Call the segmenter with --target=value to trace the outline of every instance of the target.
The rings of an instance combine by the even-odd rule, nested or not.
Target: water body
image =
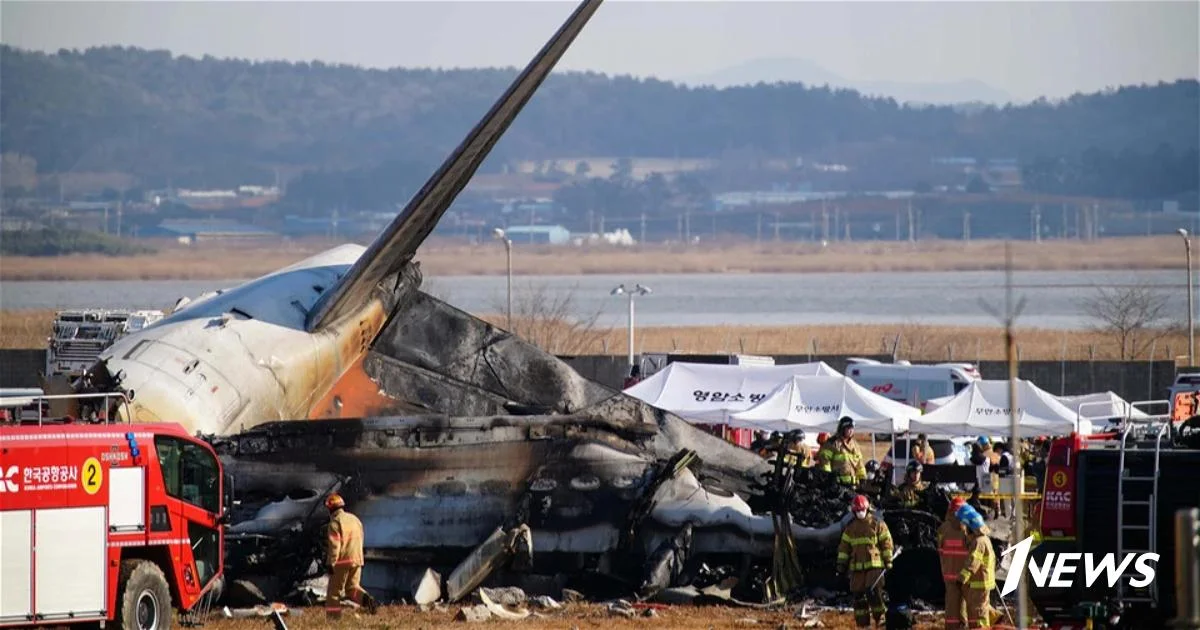
[[[652,294],[635,298],[637,325],[797,325],[871,323],[914,323],[968,325],[995,325],[997,320],[980,305],[982,299],[1003,309],[1005,279],[1002,272],[891,272],[879,273],[734,274],[651,274],[515,277],[513,287],[519,313],[522,293],[538,287],[553,295],[571,295],[576,316],[587,317],[598,313],[601,325],[625,325],[627,316],[627,297],[610,295],[611,289],[622,283],[631,288],[637,282],[652,289]],[[1186,314],[1186,272],[1182,270],[1140,271],[1014,272],[1014,297],[1024,297],[1027,304],[1018,321],[1021,326],[1066,329],[1090,324],[1080,302],[1095,293],[1097,286],[1118,286],[1144,283],[1159,288],[1170,299],[1169,312]],[[168,308],[180,297],[238,285],[242,280],[206,281],[29,281],[0,283],[0,309],[103,308]],[[502,276],[426,278],[426,290],[466,311],[478,314],[504,312],[506,279]]]

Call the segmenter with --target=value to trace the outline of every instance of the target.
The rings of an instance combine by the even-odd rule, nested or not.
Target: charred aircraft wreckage
[[[480,585],[515,583],[649,597],[680,585],[760,604],[817,587],[838,588],[832,569],[851,494],[818,471],[773,465],[753,453],[698,430],[672,415],[581,377],[558,358],[422,292],[415,251],[601,3],[585,0],[386,230],[367,248],[346,244],[237,287],[180,303],[167,318],[115,342],[76,386],[81,392],[122,392],[129,401],[112,411],[133,422],[174,421],[210,438],[227,466],[237,502],[228,529],[226,593],[279,599],[322,570],[323,496],[337,490],[366,525],[364,586],[385,600],[410,597],[415,580],[431,568],[447,576],[437,586],[453,602]],[[905,548],[888,583],[894,599],[941,597],[933,533],[948,502],[931,490],[926,510],[883,510],[897,544]]]

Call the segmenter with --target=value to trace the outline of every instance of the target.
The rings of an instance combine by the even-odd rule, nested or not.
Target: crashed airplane
[[[651,596],[673,586],[706,584],[733,574],[742,586],[732,594],[760,601],[779,598],[805,585],[833,584],[832,563],[851,494],[813,469],[788,470],[694,428],[670,414],[583,378],[564,363],[530,344],[420,291],[421,275],[414,253],[598,7],[601,0],[584,0],[459,146],[370,247],[344,245],[229,290],[181,301],[167,318],[114,342],[77,386],[83,392],[123,392],[130,402],[115,411],[130,422],[178,422],[212,440],[229,470],[239,504],[229,529],[228,576],[249,597],[280,598],[320,570],[321,499],[336,489],[365,524],[368,559],[363,585],[385,598],[407,597],[427,567],[445,572],[445,597],[453,602],[486,580],[593,579],[618,592]],[[887,511],[898,544],[913,551],[897,560],[897,572],[908,561],[934,591],[942,585],[931,547],[938,518],[927,511]]]

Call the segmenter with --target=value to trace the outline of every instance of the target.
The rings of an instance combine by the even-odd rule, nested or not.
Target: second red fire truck
[[[119,628],[161,630],[172,627],[174,610],[186,611],[211,603],[223,568],[223,523],[226,504],[221,463],[208,443],[188,435],[179,424],[88,424],[40,420],[0,426],[0,565],[0,627],[68,624],[78,622],[116,622]]]

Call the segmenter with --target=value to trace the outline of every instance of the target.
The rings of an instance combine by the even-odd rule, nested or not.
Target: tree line
[[[0,128],[6,151],[32,157],[39,173],[114,170],[136,174],[146,186],[213,187],[271,181],[279,173],[312,173],[298,181],[290,200],[307,204],[403,202],[507,86],[517,69],[367,69],[344,65],[196,58],[128,47],[102,47],[46,54],[2,46],[0,62],[6,88],[0,92]],[[499,144],[483,170],[495,172],[512,160],[596,156],[727,158],[742,155],[855,162],[865,174],[857,187],[913,185],[912,167],[945,156],[1020,159],[1033,189],[1097,195],[1161,196],[1196,190],[1200,94],[1197,80],[1118,88],[1062,100],[960,111],[948,106],[903,106],[890,98],[868,97],[851,90],[788,82],[721,89],[686,87],[669,82],[586,72],[554,73]]]

